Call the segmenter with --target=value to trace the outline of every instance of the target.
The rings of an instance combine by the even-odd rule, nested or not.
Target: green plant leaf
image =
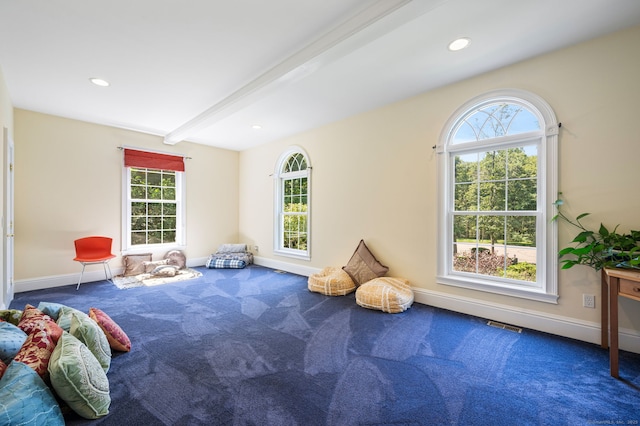
[[[572,247],[568,247],[559,251],[559,255],[560,257],[564,256],[568,254],[572,254],[574,250],[574,248]]]
[[[599,230],[599,234],[604,237],[608,236],[610,234],[608,229],[601,223],[600,226]]]
[[[581,232],[574,238],[572,242],[574,242],[583,243],[587,241],[587,238],[591,237],[593,234],[593,232],[591,231],[585,231]]]
[[[628,233],[618,233],[619,224],[610,230],[601,222],[597,232],[589,229],[582,224],[580,220],[590,215],[590,213],[582,213],[573,220],[565,215],[560,208],[563,204],[563,200],[559,199],[555,202],[557,213],[552,220],[560,219],[580,230],[571,242],[576,244],[572,247],[562,248],[558,253],[560,259],[569,255],[573,258],[560,260],[563,269],[568,269],[576,265],[583,265],[591,267],[596,271],[608,267],[624,267],[636,269],[640,269],[640,231],[634,229]]]
[[[580,256],[581,255],[585,255],[591,252],[593,247],[587,246],[583,247],[574,249],[573,254]]]

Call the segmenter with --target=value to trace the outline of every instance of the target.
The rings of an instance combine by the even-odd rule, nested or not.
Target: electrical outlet
[[[257,253],[259,250],[259,246],[258,245],[254,245],[254,249]]]
[[[587,308],[595,308],[595,296],[591,294],[583,294],[583,306]]]

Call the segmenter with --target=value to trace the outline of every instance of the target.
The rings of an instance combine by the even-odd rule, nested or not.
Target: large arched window
[[[438,283],[446,284],[554,303],[557,303],[557,242],[555,224],[551,219],[555,213],[553,203],[557,195],[557,145],[558,125],[553,111],[542,99],[528,92],[516,90],[503,90],[489,93],[469,101],[455,112],[445,127],[438,146],[439,186],[439,236]]]
[[[310,256],[310,176],[311,168],[307,154],[300,147],[292,147],[282,154],[277,164],[275,175],[276,179],[275,198],[275,234],[274,239],[275,245],[274,249],[276,254],[309,260]]]

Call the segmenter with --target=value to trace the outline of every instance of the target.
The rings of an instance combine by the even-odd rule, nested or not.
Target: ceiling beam
[[[353,36],[414,0],[380,0],[344,21],[322,36],[296,53],[196,116],[164,136],[164,144],[173,145],[186,139],[190,136],[254,102],[267,92],[291,83],[311,74],[329,63],[328,58],[321,58],[324,54]],[[331,60],[338,59],[334,56]]]

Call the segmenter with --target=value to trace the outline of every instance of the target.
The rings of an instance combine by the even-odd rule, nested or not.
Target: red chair
[[[106,278],[110,281],[112,277],[111,271],[108,262],[117,256],[111,253],[112,242],[112,238],[100,236],[91,236],[89,237],[81,238],[74,241],[75,244],[76,256],[73,260],[82,263],[83,267],[76,289],[78,290],[81,282],[86,265],[102,263],[105,271]],[[109,271],[109,275],[107,275],[107,270]]]

